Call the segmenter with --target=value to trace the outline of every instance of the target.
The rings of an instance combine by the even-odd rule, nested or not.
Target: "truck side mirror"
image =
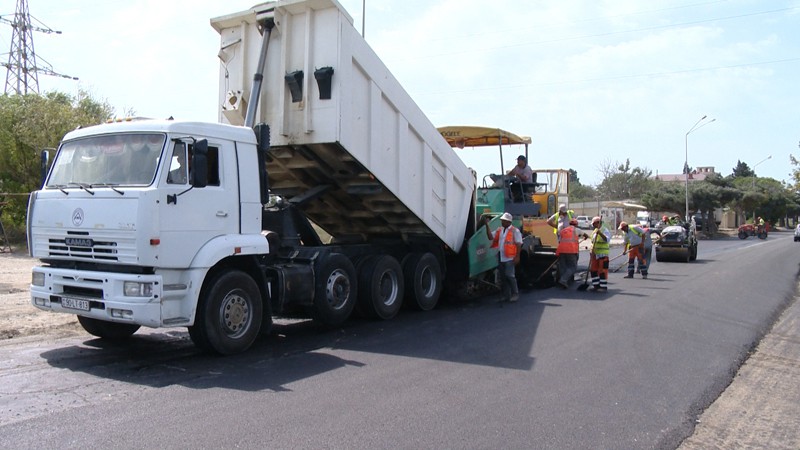
[[[191,184],[197,188],[202,188],[207,186],[208,182],[208,143],[206,139],[202,139],[194,142],[191,160],[190,172]]]
[[[41,187],[43,187],[45,183],[48,171],[49,155],[48,149],[43,149],[40,154],[40,165]]]

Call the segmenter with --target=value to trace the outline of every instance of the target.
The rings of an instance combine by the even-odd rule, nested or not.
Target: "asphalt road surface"
[[[221,359],[196,352],[184,329],[141,331],[125,344],[111,344],[88,337],[52,339],[22,338],[0,342],[0,448],[654,448],[675,448],[693,432],[698,416],[726,388],[743,361],[795,295],[800,254],[789,233],[774,233],[767,239],[701,241],[698,261],[691,263],[653,263],[648,280],[622,278],[626,269],[612,274],[607,294],[553,288],[524,292],[517,304],[499,304],[490,299],[445,305],[429,313],[406,311],[390,322],[353,321],[342,329],[324,332],[303,321],[283,322],[245,354]]]

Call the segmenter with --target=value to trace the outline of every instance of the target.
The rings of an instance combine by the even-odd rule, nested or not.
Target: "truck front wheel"
[[[318,263],[315,280],[316,284],[313,305],[310,312],[313,320],[318,324],[329,327],[335,327],[340,325],[348,319],[354,308],[357,300],[356,271],[350,260],[343,254],[333,253]]]
[[[111,322],[81,316],[77,316],[78,320],[81,326],[90,334],[101,338],[112,340],[122,340],[127,338],[134,334],[140,327],[139,325]]]
[[[413,254],[403,263],[406,293],[406,296],[410,301],[411,306],[423,311],[427,311],[433,309],[438,302],[442,289],[443,280],[441,270],[438,261],[434,255],[430,253],[425,253],[421,254]]]
[[[218,275],[205,286],[201,292],[195,323],[190,329],[190,336],[195,344],[200,348],[224,355],[236,354],[244,351],[251,346],[259,334],[262,321],[262,311],[263,307],[258,287],[252,278],[242,271],[228,271]]]

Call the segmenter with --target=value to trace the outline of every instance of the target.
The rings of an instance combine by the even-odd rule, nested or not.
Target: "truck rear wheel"
[[[81,316],[77,316],[80,325],[90,334],[104,339],[115,340],[122,340],[127,338],[134,334],[140,327],[139,325],[111,322]]]
[[[242,352],[249,348],[258,336],[262,321],[262,303],[259,289],[254,280],[242,271],[234,270],[219,274],[206,285],[201,292],[195,323],[190,329],[190,337],[198,347],[224,355],[228,355]]]
[[[408,303],[413,307],[420,310],[427,311],[432,309],[437,305],[442,289],[443,280],[441,270],[438,261],[434,255],[430,253],[425,253],[421,254],[413,254],[405,261],[403,269],[405,282],[406,294],[406,298],[411,301]]]
[[[388,255],[371,256],[361,263],[358,278],[359,285],[358,292],[358,303],[357,307],[360,313],[367,317],[387,320],[393,318],[399,311],[402,305],[403,297],[403,276],[401,267],[396,259]]]
[[[354,308],[357,300],[357,290],[355,268],[349,259],[343,254],[333,253],[319,262],[316,272],[316,282],[314,300],[311,309],[312,319],[319,324],[330,327],[335,327],[340,325],[348,319]]]

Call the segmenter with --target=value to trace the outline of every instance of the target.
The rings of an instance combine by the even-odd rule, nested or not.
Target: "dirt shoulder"
[[[81,333],[83,332],[74,315],[52,313],[40,310],[31,305],[29,289],[32,267],[38,264],[36,260],[15,249],[14,253],[0,253],[0,340],[36,335],[61,336]]]

